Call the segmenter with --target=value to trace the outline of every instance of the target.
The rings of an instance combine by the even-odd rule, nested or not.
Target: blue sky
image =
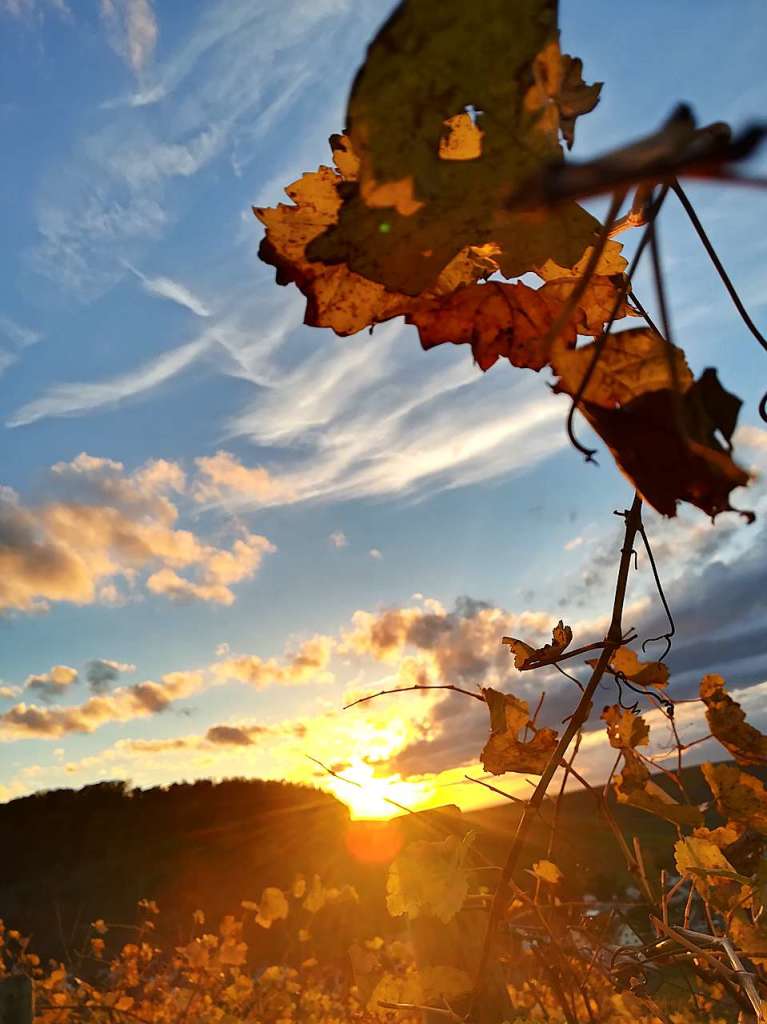
[[[327,136],[342,128],[347,87],[387,6],[379,2],[218,0],[0,0],[0,127],[4,139],[0,178],[0,414],[6,579],[0,623],[0,796],[124,775],[143,785],[199,775],[252,774],[313,779],[306,753],[346,766],[380,792],[419,802],[476,802],[478,787],[454,785],[481,746],[485,721],[437,697],[382,701],[342,715],[343,697],[423,670],[432,680],[463,671],[460,652],[480,651],[487,681],[513,688],[535,701],[539,687],[497,660],[496,637],[516,628],[541,638],[561,615],[593,635],[608,608],[617,524],[610,512],[630,501],[630,490],[605,453],[595,469],[566,446],[564,401],[549,395],[545,380],[499,364],[483,377],[462,349],[420,350],[414,329],[395,322],[348,339],[302,326],[303,300],[256,257],[261,231],[249,207],[277,203],[284,185],[329,159]],[[756,0],[731,13],[714,4],[561,4],[562,49],[583,57],[586,79],[606,82],[597,111],[579,120],[574,156],[582,159],[656,128],[680,99],[691,102],[701,122],[724,119],[739,127],[765,111],[767,85],[760,69],[767,12]],[[679,612],[678,687],[687,693],[702,673],[694,655],[704,638],[715,642],[712,665],[757,698],[767,674],[767,652],[759,647],[759,557],[767,546],[762,519],[748,529],[734,516],[711,527],[702,514],[688,513],[672,524],[647,516]],[[677,338],[695,371],[717,364],[724,384],[744,399],[741,461],[765,467],[767,447],[755,410],[767,378],[765,358],[737,318],[680,211],[669,203],[660,228]],[[767,314],[765,191],[690,184],[689,192],[757,323]],[[371,639],[386,609],[400,609],[397,626],[440,619],[442,655],[406,640],[384,650]],[[650,627],[656,612],[643,576],[632,588],[636,621]],[[759,481],[735,504],[764,508]],[[652,289],[645,269],[636,288],[652,307]],[[726,603],[710,623],[700,609]],[[394,770],[418,780],[381,782]],[[552,682],[554,708],[567,698]],[[593,771],[603,764],[594,738]],[[209,733],[222,724],[239,733]]]

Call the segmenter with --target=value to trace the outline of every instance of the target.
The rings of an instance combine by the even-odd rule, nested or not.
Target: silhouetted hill
[[[135,791],[122,782],[106,782],[81,789],[42,792],[0,806],[0,918],[34,938],[33,946],[42,955],[61,957],[83,945],[92,920],[129,924],[135,921],[137,900],[146,897],[159,903],[158,938],[175,943],[188,939],[193,910],[203,908],[213,928],[226,913],[239,914],[241,900],[258,900],[264,885],[290,886],[297,874],[319,874],[326,885],[352,884],[360,894],[360,905],[348,904],[325,910],[313,925],[345,949],[352,936],[382,933],[398,926],[386,914],[382,897],[387,858],[411,838],[436,838],[448,831],[476,830],[478,847],[494,864],[502,864],[520,814],[520,805],[511,802],[462,815],[452,808],[397,819],[394,824],[350,823],[347,808],[331,795],[312,788],[271,781],[235,779],[215,783],[206,781]],[[610,898],[632,883],[618,846],[603,823],[588,792],[566,793],[559,810],[558,838],[550,857],[564,870],[567,890]],[[656,879],[660,867],[673,868],[674,827],[644,812],[610,802],[629,844],[637,836],[649,873]],[[547,800],[520,861],[520,874],[547,851],[554,800]],[[698,767],[684,769],[683,780],[693,803],[711,798]],[[281,925],[267,933],[258,929],[247,939],[258,954],[280,942]],[[654,778],[668,789],[668,782],[660,774]]]

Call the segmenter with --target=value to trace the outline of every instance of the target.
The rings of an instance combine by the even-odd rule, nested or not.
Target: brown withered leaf
[[[535,290],[522,283],[510,284],[495,281],[469,286],[422,304],[405,319],[418,327],[422,346],[427,349],[442,343],[471,344],[475,362],[486,371],[501,357],[508,358],[513,365],[539,371],[551,360],[552,346],[548,333],[576,284],[570,277],[550,282]],[[617,293],[617,280],[596,275],[589,283],[571,318],[558,335],[557,345],[564,350],[575,343],[577,334],[599,333],[609,315]],[[624,303],[621,315],[629,311]]]
[[[700,696],[706,706],[706,716],[711,733],[733,756],[740,765],[754,765],[767,764],[767,737],[746,721],[746,717],[740,705],[725,692],[725,683],[721,675],[709,674],[702,679],[700,686]]]
[[[327,166],[306,174],[284,189],[294,205],[280,204],[274,208],[254,208],[253,213],[267,228],[259,250],[259,258],[277,268],[277,284],[295,283],[307,299],[305,322],[309,326],[329,327],[343,337],[367,327],[404,314],[418,305],[419,299],[389,291],[382,285],[354,273],[345,264],[327,265],[310,261],[306,255],[307,246],[329,225],[335,222],[342,204],[341,189],[356,179],[359,163],[346,136],[334,135],[330,140],[337,172]],[[495,270],[496,264],[482,253],[467,250],[457,255],[439,277],[434,291],[424,297],[424,301],[473,282]]]
[[[610,668],[615,672],[620,672],[631,682],[647,688],[663,688],[668,685],[669,677],[669,669],[664,663],[655,661],[645,662],[640,661],[636,653],[626,646],[620,646],[614,651],[610,659]]]
[[[583,276],[593,252],[591,245],[571,268],[557,264],[551,257],[535,267],[535,273],[546,281],[559,280],[563,278],[576,279]],[[621,255],[622,249],[621,244],[609,238],[599,256],[594,272],[596,275],[608,277],[623,273],[627,267],[627,260]]]
[[[453,293],[425,304],[406,317],[407,322],[417,325],[422,346],[427,349],[446,342],[471,344],[474,359],[485,372],[501,357],[508,358],[513,365],[538,371],[548,364],[550,345],[546,338],[555,316],[551,302],[546,302],[540,292],[521,284],[488,282],[463,288]],[[570,331],[573,342],[576,334]]]
[[[598,102],[603,83],[585,84],[582,75],[582,61],[567,54],[561,54],[561,77],[555,101],[559,109],[560,119],[560,130],[568,149],[571,149],[574,142],[574,131],[576,118],[593,110]]]
[[[767,834],[767,791],[760,780],[735,766],[722,763],[716,764],[706,763],[701,766],[702,771],[716,802],[717,809],[724,818],[744,828],[749,828],[763,834]]]
[[[480,756],[484,769],[494,775],[512,772],[542,774],[557,744],[558,737],[555,731],[547,728],[535,730],[531,740],[519,740],[519,732],[529,724],[529,707],[527,702],[510,694],[502,693],[491,688],[485,688],[482,692],[490,713],[491,734]]]
[[[680,804],[651,779],[649,769],[631,749],[623,748],[624,763],[622,773],[615,778],[614,789],[618,802],[637,807],[675,824],[694,827],[703,825],[703,816],[698,807]]]
[[[621,275],[605,276],[595,274],[590,279],[583,294],[577,303],[572,318],[572,326],[579,335],[601,335],[605,322],[609,319],[616,301],[622,278]],[[577,278],[563,277],[545,283],[538,292],[543,299],[552,301],[554,311],[558,313],[580,282]],[[616,320],[636,313],[624,299],[619,305],[616,315]],[[555,372],[560,372],[553,363]],[[582,373],[577,377],[580,380]]]
[[[678,501],[688,501],[714,518],[723,511],[732,509],[729,499],[732,489],[748,484],[749,474],[736,464],[715,435],[718,429],[731,427],[729,422],[722,424],[716,420],[720,407],[729,410],[723,397],[728,395],[719,383],[714,370],[709,369],[681,395],[668,388],[642,393],[616,409],[607,409],[593,402],[583,402],[580,407],[589,422],[609,447],[618,466],[631,481],[647,502],[663,515],[674,517]],[[740,513],[752,520],[751,513]]]
[[[605,707],[600,717],[606,722],[608,736],[611,746],[617,749],[633,749],[639,746],[646,746],[649,742],[649,727],[643,718],[629,710],[621,708],[617,705]]]
[[[643,393],[673,388],[674,384],[665,340],[648,328],[637,328],[609,334],[605,340],[601,353],[583,395],[585,401],[606,409],[620,408]],[[591,364],[596,346],[595,342],[574,349],[556,343],[552,352],[552,368],[559,378],[554,390],[575,396]],[[672,347],[678,385],[681,391],[686,391],[694,382],[682,349]],[[593,323],[601,316],[603,323],[609,316],[610,308],[599,307],[595,312]],[[542,292],[560,285],[557,280],[543,286]],[[602,323],[593,331],[579,330],[580,334],[600,332]],[[565,297],[563,292],[557,291],[556,295]]]
[[[561,160],[560,117],[570,134],[573,117],[588,108],[587,87],[579,84],[572,59],[559,55],[555,0],[519,0],[510,14],[506,0],[487,0],[480,6],[449,0],[436,5],[404,0],[378,32],[355,79],[347,110],[347,130],[361,161],[357,186],[347,194],[337,222],[311,243],[308,256],[324,263],[346,263],[352,270],[395,291],[414,295],[434,287],[440,271],[466,246],[497,243],[502,247],[501,268],[505,276],[516,276],[550,260],[571,269],[595,239],[599,223],[574,202],[520,214],[509,208],[509,201],[541,166]]]
[[[553,662],[565,651],[572,641],[572,629],[560,620],[552,631],[552,642],[536,649],[519,639],[505,636],[501,639],[503,644],[508,646],[514,655],[515,667],[519,670]]]

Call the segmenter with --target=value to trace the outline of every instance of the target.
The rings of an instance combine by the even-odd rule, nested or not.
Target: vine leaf
[[[635,652],[628,647],[622,646],[615,650],[611,656],[609,665],[612,671],[624,675],[630,682],[646,688],[664,688],[668,685],[669,677],[669,668],[662,662],[652,661],[644,662],[640,660]]]
[[[414,312],[406,316],[406,322],[417,325],[422,346],[427,349],[446,342],[471,344],[474,358],[483,371],[488,369],[501,357],[507,358],[513,365],[538,371],[550,362],[552,347],[550,329],[576,285],[576,279],[562,278],[545,284],[536,290],[522,283],[510,284],[495,281],[466,287],[419,305]],[[568,322],[558,335],[558,344],[564,349],[575,344],[577,334],[599,334],[610,315],[618,290],[617,278],[597,276],[591,280]],[[632,312],[624,302],[620,315]]]
[[[343,263],[329,266],[311,261],[306,256],[307,245],[335,221],[342,204],[341,189],[356,179],[358,162],[346,136],[335,135],[330,138],[336,170],[324,166],[303,176],[284,189],[293,205],[280,204],[275,208],[253,208],[254,214],[267,228],[259,249],[260,258],[277,269],[277,284],[295,283],[307,299],[305,323],[310,326],[331,328],[342,337],[353,334],[367,327],[407,313],[421,300],[399,293],[389,291],[382,285],[354,273]],[[426,296],[427,301],[433,294],[449,293],[460,286],[472,283],[497,269],[495,263],[481,252],[468,250],[457,256],[438,278],[434,292]]]
[[[735,766],[722,763],[717,764],[705,763],[701,768],[707,783],[714,797],[717,809],[722,816],[742,829],[749,828],[767,836],[767,791],[760,780]]]
[[[636,328],[608,334],[582,397],[585,401],[605,409],[620,408],[638,396],[648,392],[671,389],[674,385],[667,344],[658,334],[648,328]],[[558,340],[553,347],[551,363],[554,371],[559,378],[553,390],[576,396],[594,357],[595,342],[575,349],[568,348]],[[686,391],[694,381],[682,350],[672,346],[673,358],[680,390]],[[560,282],[553,282],[543,287],[549,290]],[[603,321],[609,316],[609,307]]]
[[[542,859],[534,863],[530,872],[535,878],[548,884],[555,885],[559,884],[564,876],[562,872],[556,864],[546,859]]]
[[[419,966],[418,973],[384,973],[376,985],[367,1001],[367,1011],[385,1019],[391,1019],[391,1010],[381,1006],[380,1003],[400,1003],[414,1005],[435,1004],[439,1005],[446,999],[454,999],[463,995],[471,990],[472,980],[466,971],[456,967],[447,965]]]
[[[733,700],[725,691],[725,683],[722,677],[716,674],[708,674],[702,680],[700,686],[700,696],[706,706],[706,716],[711,733],[733,756],[740,765],[754,765],[767,764],[767,737],[746,721],[746,717],[739,703]]]
[[[520,0],[511,18],[504,0],[490,0],[479,7],[452,0],[437,5],[404,0],[380,29],[355,80],[347,108],[347,131],[361,160],[358,181],[345,198],[337,221],[310,243],[308,256],[326,264],[340,263],[393,291],[415,295],[434,287],[441,270],[466,246],[496,243],[501,247],[500,266],[504,276],[518,276],[551,259],[570,269],[595,240],[599,222],[574,202],[519,212],[508,209],[508,202],[541,167],[561,160],[560,129],[571,139],[574,119],[596,103],[595,88],[584,85],[574,59],[559,55],[555,0]]]
[[[481,753],[480,758],[485,770],[496,776],[508,772],[526,772],[534,774],[542,774],[557,744],[558,737],[555,731],[547,728],[535,730],[531,740],[519,740],[519,732],[530,725],[528,702],[511,694],[502,693],[491,688],[487,688],[482,691],[490,712],[491,734]]]
[[[570,644],[573,636],[571,627],[563,624],[561,619],[552,630],[552,642],[537,649],[518,639],[504,636],[501,640],[503,644],[509,646],[514,656],[515,667],[519,670],[536,667],[540,664],[549,664],[557,660]],[[484,694],[496,692],[491,690],[483,690]]]
[[[405,915],[411,919],[424,915],[435,917],[445,923],[449,922],[462,907],[468,892],[468,873],[464,862],[473,837],[470,833],[462,841],[452,835],[439,842],[417,841],[409,843],[392,863],[388,871],[386,904],[389,912],[394,917]]]
[[[732,405],[711,368],[682,395],[669,388],[643,392],[617,408],[608,409],[594,402],[582,402],[581,408],[588,421],[609,447],[618,465],[648,503],[663,515],[674,517],[678,501],[687,501],[714,517],[723,511],[732,509],[729,499],[732,489],[749,483],[749,474],[735,463],[716,435],[718,430],[726,437],[732,425],[721,413],[726,409],[731,416]],[[742,513],[752,520],[751,513]]]
[[[616,704],[605,708],[600,716],[606,723],[609,741],[612,747],[621,750],[628,748],[632,750],[639,746],[647,746],[649,742],[649,727],[644,719],[629,710],[623,709]]]
[[[732,876],[737,874],[734,869],[718,845],[706,838],[690,836],[678,840],[675,844],[675,863],[680,876],[691,878],[696,889],[704,899],[709,900],[724,908],[728,907],[739,892],[741,886],[733,884]],[[719,870],[725,874],[718,875]]]
[[[574,141],[574,133],[576,118],[593,110],[598,102],[603,83],[585,84],[582,75],[582,60],[563,53],[560,62],[558,90],[555,95],[555,101],[559,110],[560,120],[560,129],[568,149],[572,148]]]
[[[675,824],[695,827],[703,825],[703,816],[698,807],[679,804],[663,789],[651,780],[649,769],[630,748],[623,748],[624,763],[622,773],[615,778],[614,788],[617,799],[620,803],[632,805]]]
[[[253,909],[256,913],[255,921],[261,928],[269,929],[275,921],[287,918],[289,910],[288,902],[282,890],[276,887],[269,886],[264,888],[260,902],[255,905],[250,903],[246,906],[247,901],[242,902],[245,909]]]

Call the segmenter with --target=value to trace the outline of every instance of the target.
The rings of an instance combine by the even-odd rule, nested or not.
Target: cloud
[[[21,324],[6,316],[0,316],[0,334],[10,341],[16,348],[21,349],[26,348],[39,342],[43,336],[39,331]]]
[[[28,676],[25,682],[25,689],[36,692],[46,702],[56,699],[67,691],[78,680],[78,671],[71,667],[63,665],[55,665],[49,671],[45,673]]]
[[[261,504],[287,502],[291,500],[290,492],[263,467],[246,468],[235,456],[228,452],[221,450],[212,456],[198,457],[195,461],[199,476],[194,488],[194,497],[199,502],[224,502],[231,498],[251,500]]]
[[[205,737],[210,743],[233,746],[247,746],[253,744],[253,737],[267,731],[257,727],[245,728],[223,725],[209,728]]]
[[[26,404],[13,413],[6,425],[10,427],[24,426],[45,418],[78,415],[114,405],[127,399],[145,394],[170,380],[194,363],[211,345],[211,338],[204,336],[162,354],[133,370],[99,382],[84,382],[57,384],[41,397]]]
[[[328,540],[331,545],[337,549],[339,549],[348,546],[348,540],[345,534],[342,530],[336,530],[329,535]]]
[[[194,294],[190,289],[181,283],[165,276],[148,277],[127,263],[128,268],[140,281],[145,291],[154,296],[167,299],[187,309],[199,317],[206,318],[211,316],[211,312],[201,299]]]
[[[369,549],[369,555],[372,559],[377,560],[383,560],[383,555],[379,548],[374,547]]]
[[[5,699],[11,699],[17,696],[21,692],[21,688],[17,686],[0,685],[0,698]]]
[[[86,664],[85,673],[85,678],[93,694],[101,694],[106,693],[112,683],[118,680],[120,674],[135,671],[136,665],[106,659],[96,658],[91,660]]]
[[[163,595],[180,604],[198,600],[226,605],[234,603],[235,597],[229,586],[255,575],[260,566],[264,555],[276,551],[276,547],[263,536],[247,533],[244,537],[235,541],[230,551],[207,547],[200,559],[199,579],[195,581],[182,577],[173,569],[166,566],[149,576],[147,586],[151,592]]]
[[[175,672],[164,675],[160,683],[148,681],[115,690],[111,695],[94,695],[82,704],[68,707],[45,708],[21,703],[0,714],[0,737],[7,741],[34,738],[50,739],[73,733],[90,733],[108,723],[125,722],[161,713],[174,701],[197,692],[203,687],[203,677],[201,672]]]
[[[13,491],[0,489],[0,609],[41,610],[53,600],[87,605],[99,599],[111,585],[121,578],[131,587],[140,586],[145,572],[148,591],[183,602],[192,599],[230,605],[235,598],[231,586],[255,575],[265,554],[275,549],[266,538],[243,530],[229,548],[210,546],[192,531],[176,527],[179,510],[171,496],[184,491],[185,477],[178,464],[152,459],[128,474],[121,463],[83,453],[69,463],[57,463],[51,471],[51,483],[64,491],[64,497],[38,505],[24,505]],[[184,569],[194,571],[191,579],[179,573]]]
[[[42,19],[46,10],[51,9],[61,15],[68,16],[72,13],[64,0],[0,0],[0,13],[4,13],[21,18],[27,18],[36,17]]]
[[[118,55],[124,58],[133,71],[138,74],[150,58],[154,50],[158,34],[157,21],[151,0],[101,0],[101,15],[105,23],[110,44]]]
[[[247,683],[259,689],[272,685],[294,685],[330,682],[334,677],[327,670],[335,644],[333,638],[318,634],[303,642],[295,653],[287,655],[284,661],[280,662],[273,658],[263,659],[256,655],[240,655],[213,663],[210,667],[213,674],[221,681],[235,680]]]

